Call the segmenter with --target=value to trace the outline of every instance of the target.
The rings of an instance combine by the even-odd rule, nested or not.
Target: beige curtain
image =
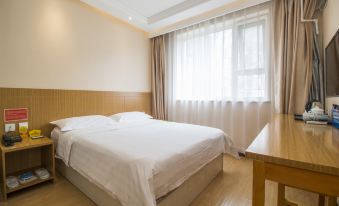
[[[166,59],[165,52],[165,38],[162,34],[162,36],[155,37],[151,39],[151,72],[152,78],[151,76],[152,86],[152,115],[157,119],[163,119],[163,120],[167,119],[166,105],[165,100],[165,64],[166,66],[165,57]]]
[[[307,101],[312,80],[312,66],[313,29],[315,29],[313,23],[301,23],[301,4],[300,0],[275,0],[274,12],[275,16],[274,23],[275,56],[275,60],[277,76],[279,81],[278,88],[278,93],[276,101],[277,107],[279,113],[298,114],[302,114],[304,110],[304,106]],[[313,17],[317,0],[303,0],[304,4],[304,18],[309,19]]]

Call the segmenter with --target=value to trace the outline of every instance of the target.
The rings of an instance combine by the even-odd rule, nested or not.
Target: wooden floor
[[[251,205],[252,169],[252,161],[245,158],[238,160],[228,156],[224,156],[224,172],[215,179],[200,195],[190,206],[244,206]],[[10,195],[8,201],[0,203],[1,206],[38,206],[42,205],[55,206],[74,206],[74,205],[89,206],[96,205],[65,179],[58,174],[55,183],[45,183],[42,185],[30,188]],[[317,206],[317,195],[312,193],[290,188],[286,191],[288,199],[305,206]],[[277,196],[277,184],[272,182],[266,181],[266,205],[270,206],[275,205]]]

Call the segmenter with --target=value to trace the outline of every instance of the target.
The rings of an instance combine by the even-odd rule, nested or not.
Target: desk
[[[279,183],[278,201],[278,205],[284,205],[283,189],[281,186],[285,185],[302,189],[330,196],[330,204],[335,205],[334,201],[335,197],[339,196],[339,130],[327,125],[308,125],[301,121],[295,121],[292,116],[286,115],[277,115],[265,126],[256,138],[246,150],[246,157],[253,159],[253,189],[252,206],[263,206],[265,199],[265,180],[271,180]]]

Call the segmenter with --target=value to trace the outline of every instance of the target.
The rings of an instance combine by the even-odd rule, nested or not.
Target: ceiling
[[[177,28],[172,26],[178,24],[178,22],[183,22],[186,20],[191,19],[217,9],[219,8],[219,13],[228,9],[224,7],[235,3],[239,4],[239,7],[250,4],[255,4],[268,0],[80,0],[83,2],[106,12],[113,16],[129,23],[149,33],[150,37],[169,32],[170,29],[175,29]],[[220,9],[221,7],[226,9]],[[190,23],[195,23],[191,21]]]
[[[185,1],[186,0],[160,0],[162,1],[156,0],[118,0],[127,7],[148,18],[160,12],[170,8],[176,5]]]

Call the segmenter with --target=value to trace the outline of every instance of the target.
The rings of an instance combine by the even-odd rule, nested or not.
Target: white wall
[[[0,0],[0,87],[41,88],[122,91],[150,91],[149,46],[149,40],[146,33],[90,7],[76,0]]]
[[[327,4],[323,12],[323,19],[324,39],[324,46],[326,47],[338,29],[339,27],[339,0],[327,0]]]
[[[339,0],[328,0],[328,1],[323,13],[323,18],[324,44],[325,49],[326,47],[338,29],[339,27]],[[329,97],[331,98],[326,98],[326,108],[328,109],[332,107],[332,104],[339,104],[339,97]]]

